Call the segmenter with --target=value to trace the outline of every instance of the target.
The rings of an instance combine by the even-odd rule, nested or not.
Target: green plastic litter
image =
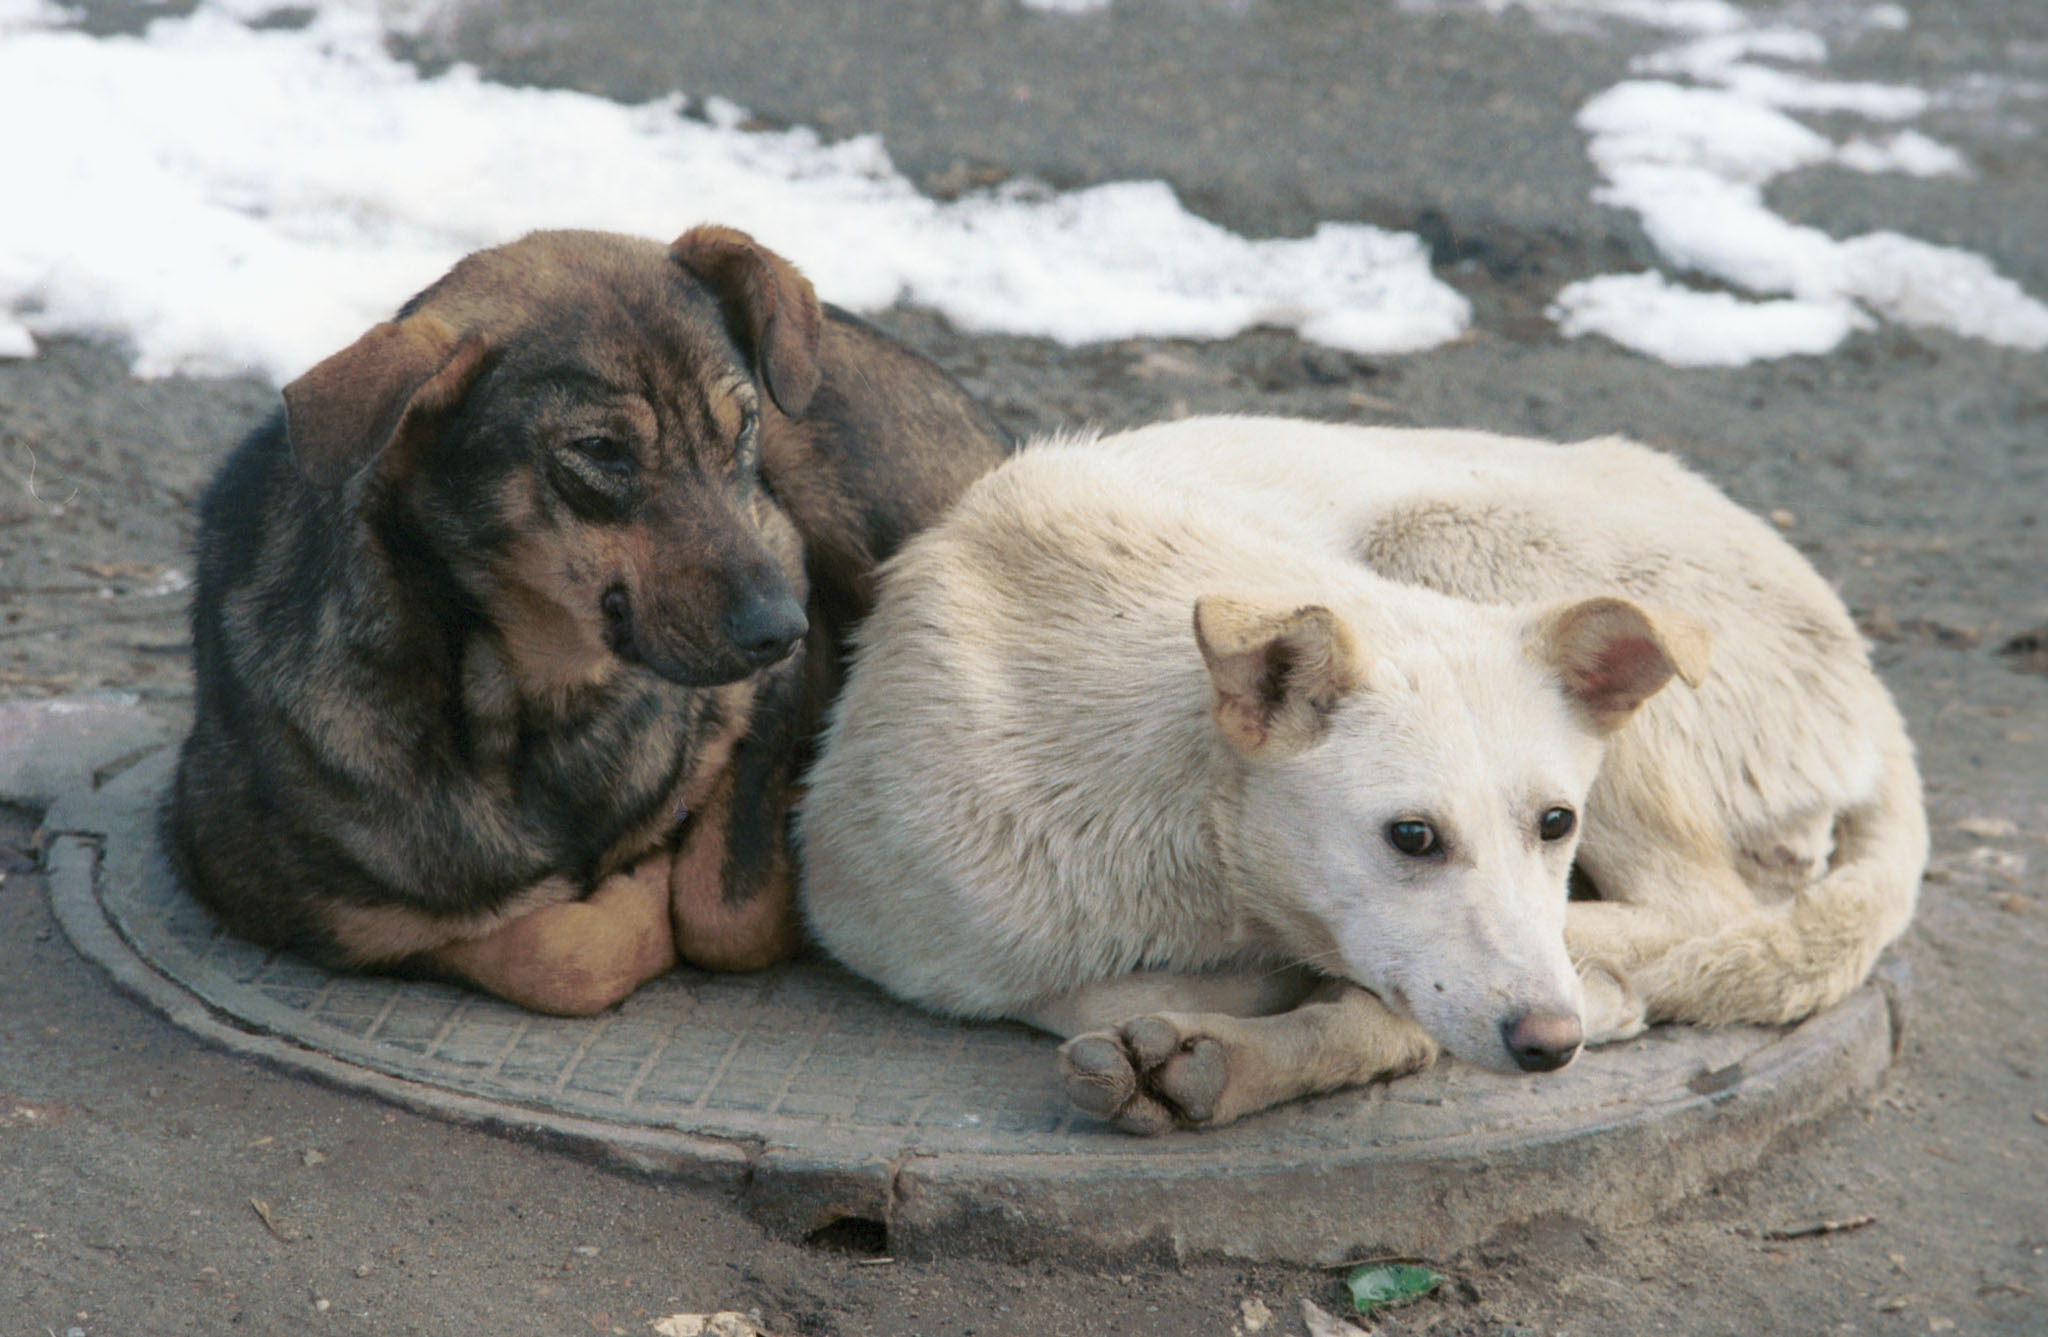
[[[1360,1316],[1369,1316],[1379,1310],[1405,1305],[1429,1295],[1446,1280],[1445,1276],[1427,1267],[1405,1264],[1379,1264],[1359,1267],[1346,1276],[1355,1311]]]

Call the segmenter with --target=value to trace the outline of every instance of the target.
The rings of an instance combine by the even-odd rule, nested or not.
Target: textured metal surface
[[[101,906],[121,934],[146,962],[219,1012],[365,1067],[461,1092],[599,1119],[736,1138],[786,1140],[814,1129],[953,1144],[964,1134],[979,1144],[993,1134],[1047,1147],[1066,1133],[1067,1116],[1048,1091],[1049,1057],[1043,1038],[1013,1027],[951,1027],[913,1013],[829,966],[792,965],[749,976],[718,976],[681,969],[644,987],[617,1009],[590,1020],[539,1016],[491,998],[449,986],[384,977],[333,975],[290,956],[264,952],[226,934],[175,883],[159,852],[150,850],[138,879],[100,879]]]
[[[1324,1260],[1367,1242],[1409,1251],[1470,1243],[1510,1220],[1558,1209],[1612,1222],[1641,1219],[1717,1175],[1755,1162],[1782,1133],[1872,1084],[1890,1060],[1893,1024],[1875,989],[1798,1029],[1657,1030],[1632,1043],[1593,1051],[1559,1073],[1507,1078],[1448,1061],[1410,1079],[1285,1106],[1219,1130],[1134,1140],[1068,1110],[1052,1077],[1053,1041],[1017,1025],[952,1025],[898,1004],[826,962],[801,962],[747,977],[675,971],[596,1019],[545,1018],[454,987],[375,976],[338,976],[228,937],[175,881],[154,839],[154,812],[170,773],[172,748],[117,702],[59,715],[0,705],[0,794],[26,794],[24,775],[58,791],[45,826],[66,835],[51,877],[58,916],[79,949],[176,1022],[219,1044],[462,1120],[550,1133],[640,1168],[737,1186],[770,1228],[798,1235],[850,1214],[878,1219],[910,1251],[1076,1249]]]
[[[795,1144],[816,1134],[847,1150],[891,1154],[903,1148],[1048,1153],[1072,1148],[1077,1137],[1110,1137],[1133,1157],[1153,1154],[1178,1140],[1127,1139],[1070,1112],[1052,1080],[1052,1041],[1019,1026],[948,1024],[896,1003],[826,962],[799,963],[744,977],[679,970],[644,987],[614,1011],[591,1020],[544,1017],[460,988],[385,977],[333,975],[292,957],[263,951],[227,934],[178,886],[153,841],[143,853],[138,877],[99,878],[100,907],[140,957],[216,1011],[367,1068],[469,1094],[596,1119],[725,1137]],[[1522,1127],[1614,1107],[1648,1107],[1679,1092],[1694,1073],[1736,1065],[1776,1037],[1767,1031],[1733,1030],[1709,1034],[1668,1033],[1592,1054],[1559,1074],[1508,1078],[1446,1061],[1419,1077],[1262,1116],[1246,1132],[1205,1134],[1206,1139],[1253,1137],[1271,1150],[1307,1151],[1335,1141],[1380,1146]]]

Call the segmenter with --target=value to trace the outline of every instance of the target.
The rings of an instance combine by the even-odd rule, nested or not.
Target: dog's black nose
[[[803,609],[787,593],[768,597],[753,595],[736,602],[725,614],[724,628],[732,644],[754,665],[763,666],[781,660],[808,631],[808,622]]]
[[[1516,1064],[1525,1071],[1550,1071],[1563,1067],[1573,1059],[1581,1046],[1584,1038],[1581,1019],[1573,1013],[1535,1011],[1521,1014],[1503,1021],[1500,1028],[1504,1044]]]

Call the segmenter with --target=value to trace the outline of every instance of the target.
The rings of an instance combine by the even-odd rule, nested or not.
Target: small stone
[[[1358,1326],[1329,1313],[1309,1299],[1303,1298],[1300,1302],[1301,1313],[1308,1337],[1359,1337],[1362,1331]]]
[[[1244,1331],[1248,1334],[1255,1334],[1261,1332],[1273,1322],[1273,1316],[1268,1306],[1258,1297],[1248,1297],[1240,1302],[1240,1309]]]
[[[712,1314],[692,1313],[673,1314],[653,1322],[651,1326],[657,1337],[770,1337],[756,1318],[734,1311],[720,1311]]]
[[[1955,822],[1956,829],[1977,839],[2009,839],[2019,834],[2017,824],[2009,819],[1984,816],[1970,816]]]
[[[1797,514],[1786,508],[1780,507],[1772,509],[1769,513],[1769,517],[1772,523],[1781,530],[1789,530],[1797,524]]]
[[[1164,377],[1185,379],[1194,378],[1215,379],[1206,373],[1202,366],[1187,358],[1170,352],[1154,350],[1146,353],[1134,361],[1129,368],[1130,374],[1148,380]]]
[[[1966,856],[1970,864],[2004,880],[2018,882],[2024,879],[2029,861],[2025,855],[1979,845]]]
[[[328,1158],[326,1154],[315,1148],[307,1148],[302,1153],[301,1159],[304,1165],[308,1167],[317,1166],[325,1162]]]

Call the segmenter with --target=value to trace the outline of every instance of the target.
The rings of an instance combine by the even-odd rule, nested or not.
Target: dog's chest
[[[724,687],[681,692],[654,707],[654,716],[642,727],[628,722],[615,747],[595,762],[615,768],[618,779],[610,794],[621,824],[599,859],[600,874],[626,865],[679,834],[692,813],[708,806],[733,761],[733,753],[750,727],[754,686],[746,681]]]
[[[626,683],[567,702],[525,700],[501,691],[470,692],[465,730],[470,776],[549,861],[600,876],[623,866],[668,838],[688,812],[687,791],[703,757],[727,730],[726,711],[717,690],[702,691],[655,683]]]

